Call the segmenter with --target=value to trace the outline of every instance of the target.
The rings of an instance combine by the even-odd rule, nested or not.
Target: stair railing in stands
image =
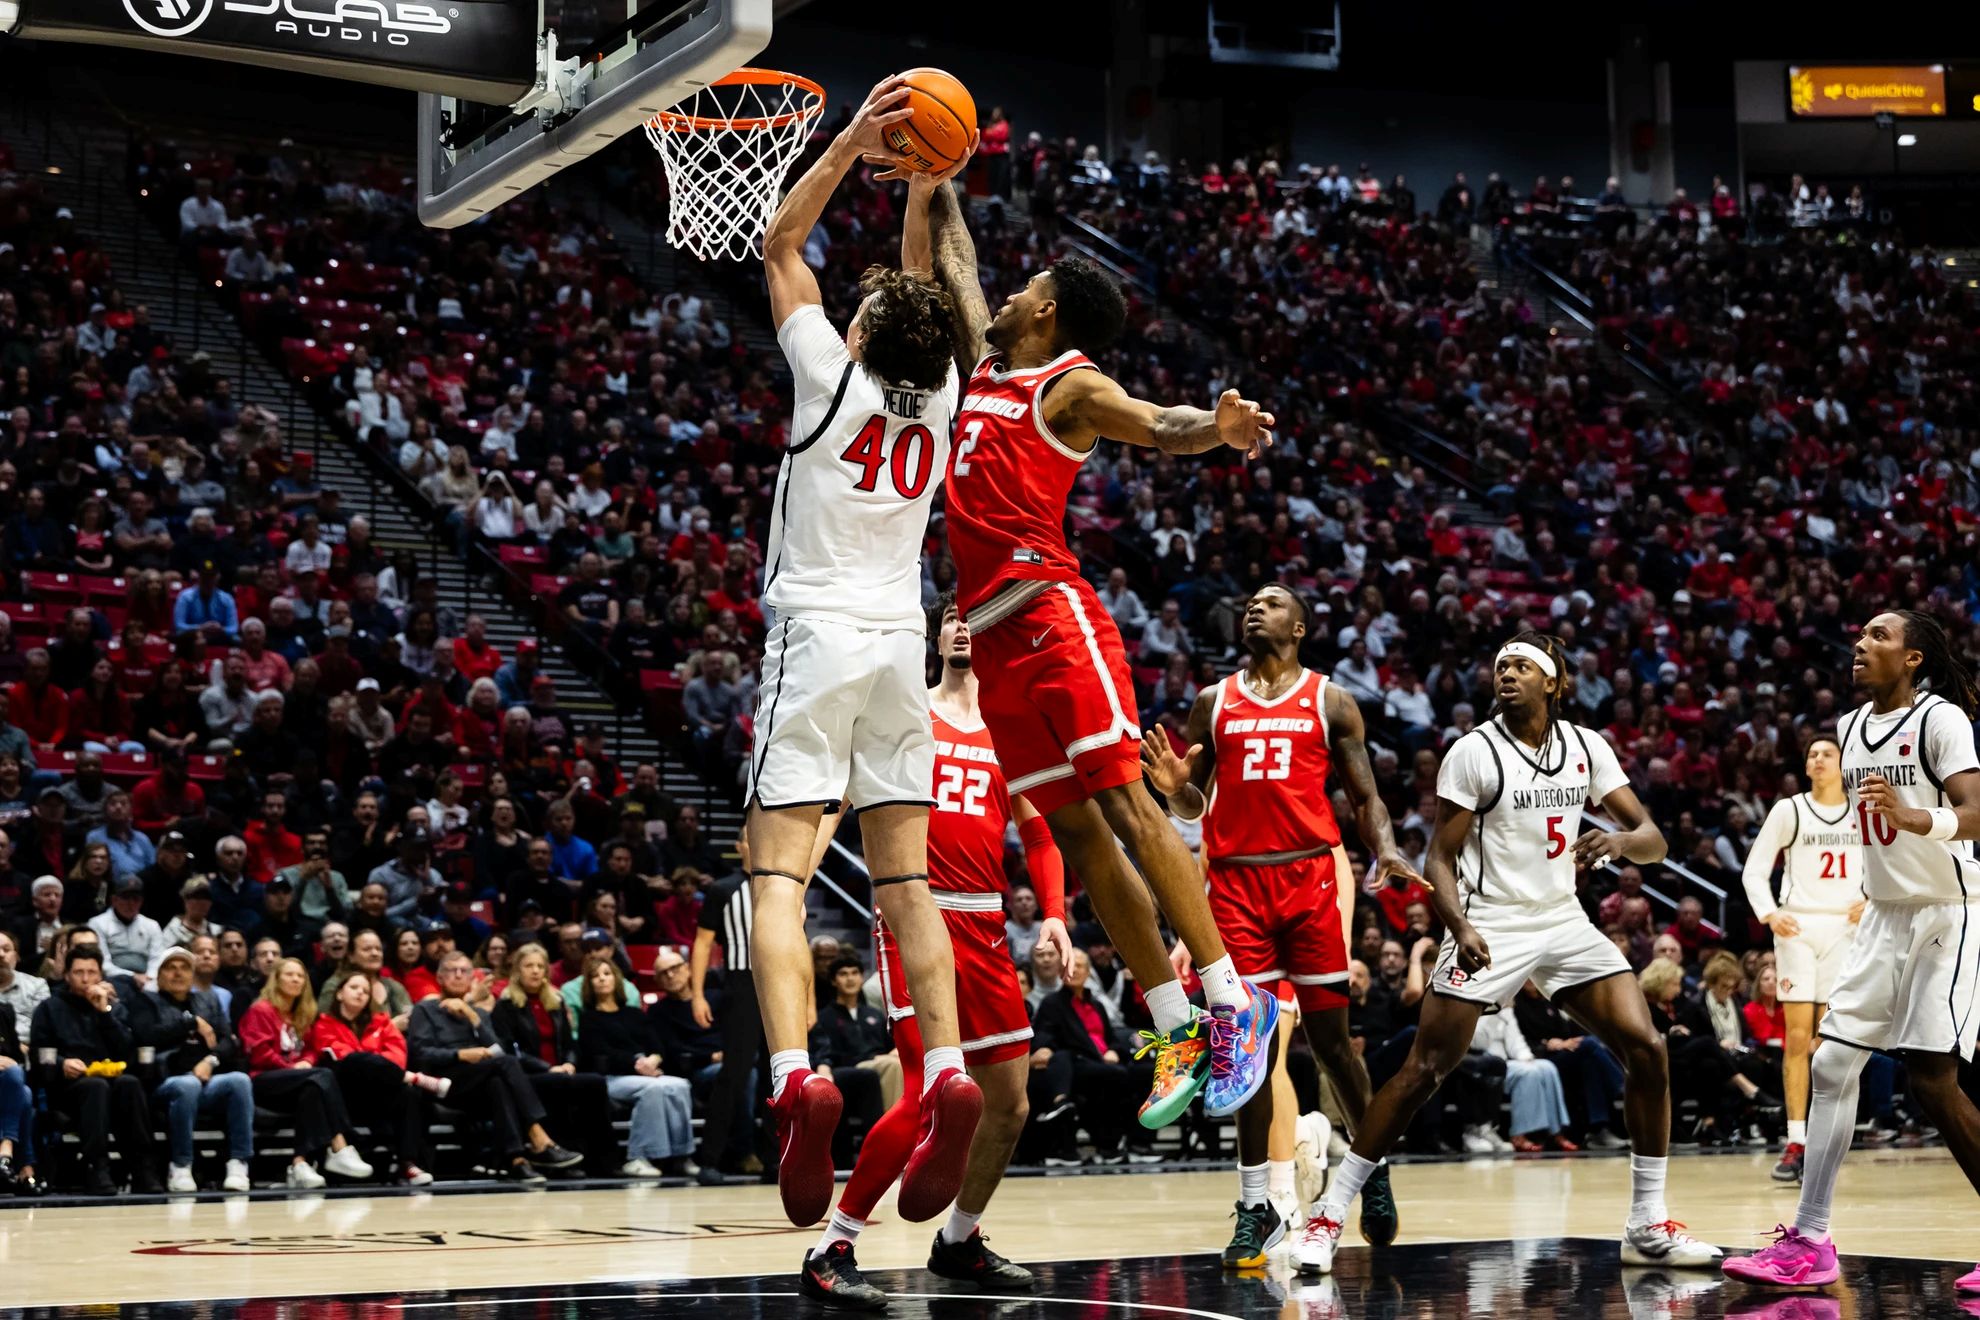
[[[1716,906],[1716,924],[1722,932],[1726,929],[1729,910],[1729,894],[1726,889],[1704,878],[1684,864],[1668,858],[1653,865],[1678,876],[1706,902],[1706,895]],[[1641,890],[1644,895],[1675,914],[1679,899],[1652,887],[1647,881]],[[1583,811],[1583,823],[1606,833],[1615,832],[1620,826],[1593,811]],[[1620,875],[1622,867],[1613,862],[1605,863],[1604,870]]]

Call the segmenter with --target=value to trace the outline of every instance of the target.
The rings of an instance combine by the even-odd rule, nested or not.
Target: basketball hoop
[[[699,89],[685,101],[654,116],[644,124],[647,137],[661,157],[671,199],[666,241],[703,259],[743,260],[761,254],[761,240],[784,178],[805,145],[811,125],[822,112],[826,96],[820,84],[798,75],[763,69],[743,68]]]

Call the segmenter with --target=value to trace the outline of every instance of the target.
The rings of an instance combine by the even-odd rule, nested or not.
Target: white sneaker
[[[408,1164],[402,1168],[402,1179],[407,1186],[429,1186],[434,1180],[433,1175],[416,1165]]]
[[[1491,1137],[1479,1128],[1474,1126],[1465,1130],[1462,1136],[1462,1149],[1469,1154],[1490,1154],[1497,1153],[1497,1147]]]
[[[645,1158],[635,1158],[627,1161],[620,1170],[621,1176],[632,1178],[658,1178],[662,1176],[662,1171]]]
[[[1289,1233],[1303,1225],[1306,1216],[1298,1196],[1291,1192],[1281,1192],[1267,1196],[1269,1201]]]
[[[354,1147],[347,1145],[341,1149],[331,1152],[324,1162],[325,1171],[347,1179],[362,1180],[371,1178],[375,1170],[359,1154]]]
[[[1715,1268],[1723,1253],[1718,1247],[1701,1241],[1684,1232],[1682,1224],[1667,1220],[1660,1223],[1626,1226],[1621,1247],[1621,1261],[1627,1265],[1685,1268]]]
[[[1294,1159],[1295,1190],[1302,1210],[1317,1206],[1326,1189],[1329,1176],[1329,1150],[1333,1133],[1331,1123],[1323,1113],[1316,1111],[1300,1115],[1296,1123]]]
[[[252,1190],[249,1166],[244,1160],[228,1160],[226,1167],[226,1173],[222,1183],[223,1190],[230,1192],[248,1192]]]
[[[326,1184],[324,1177],[312,1167],[306,1163],[291,1163],[288,1168],[286,1178],[286,1186],[292,1190],[313,1190],[323,1188]]]
[[[198,1188],[190,1166],[175,1165],[168,1166],[166,1188],[167,1192],[175,1194],[196,1193]]]
[[[1298,1272],[1304,1274],[1328,1274],[1332,1271],[1335,1254],[1342,1236],[1344,1226],[1341,1222],[1326,1218],[1321,1207],[1315,1207],[1291,1253],[1293,1265]]]
[[[1510,1140],[1498,1133],[1496,1129],[1488,1127],[1483,1130],[1483,1134],[1492,1142],[1496,1153],[1511,1153],[1516,1149]]]

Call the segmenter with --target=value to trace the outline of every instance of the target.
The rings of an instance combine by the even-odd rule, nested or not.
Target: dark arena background
[[[1112,0],[960,6],[861,0],[0,0],[0,1312],[23,1315],[412,1320],[424,1315],[791,1316],[887,1294],[890,1315],[940,1317],[1764,1317],[1781,1320],[1980,1315],[1976,1037],[1980,789],[1960,675],[1980,656],[1980,31],[1937,10],[1678,3],[1635,8]],[[1068,258],[1120,291],[1125,324],[1091,362],[1133,398],[1208,410],[1229,389],[1272,414],[1270,447],[1105,434],[1070,480],[1059,578],[1118,719],[1107,740],[1159,767],[1116,793],[1203,861],[1216,839],[1156,778],[1269,663],[1253,602],[1295,596],[1289,666],[1327,675],[1330,774],[1293,774],[1266,740],[1221,764],[1342,834],[1318,904],[1210,898],[1221,925],[1328,928],[1325,974],[1236,966],[1281,999],[1266,1163],[1199,1099],[1153,1129],[1135,1111],[1178,1053],[1113,933],[1076,859],[1153,875],[1149,835],[1081,853],[1068,806],[1038,827],[991,813],[990,974],[1031,1019],[997,1114],[1016,1144],[976,1239],[881,1200],[841,1259],[842,1217],[794,1225],[776,1189],[780,1155],[849,1172],[921,1093],[921,1040],[906,1048],[857,812],[828,815],[803,905],[811,962],[762,938],[790,891],[738,845],[796,652],[765,591],[790,528],[862,516],[778,494],[814,440],[840,438],[787,362],[765,273],[763,224],[886,77],[932,66],[966,87],[981,137],[935,214],[967,228],[989,315]],[[1528,865],[1493,859],[1492,800],[1444,843],[1464,740],[1518,753],[1515,635],[1551,656],[1555,750],[1595,765]],[[1586,984],[1536,981],[1426,1072],[1435,1027],[1464,996],[1479,886],[1532,884],[1572,849],[1576,889],[1548,918],[1611,961]],[[815,224],[778,237],[838,332],[861,316],[868,267],[899,265],[910,190],[853,153]],[[957,475],[973,440],[941,440],[918,571],[934,705],[1031,671],[953,667]],[[810,980],[809,1055],[845,1098],[837,1129],[783,1143],[759,1004],[769,966]],[[1816,931],[1835,930],[1819,984],[1851,986],[1850,944],[1924,1028],[1813,1046]],[[1877,849],[1906,829],[1952,876],[1935,896],[1880,901]],[[1895,691],[1913,796],[1888,813],[1862,774]],[[1010,491],[1072,468],[1040,390]],[[1383,1175],[1362,1189],[1365,1117],[1407,1093]],[[1807,1270],[1764,1286],[1717,1261],[1802,1243]],[[706,108],[742,66],[775,71],[757,107]],[[932,827],[983,787],[939,758]],[[1651,1067],[1668,1071],[1668,1122],[1643,1107]],[[654,121],[671,106],[749,123]],[[1358,1231],[1392,1188],[1393,1228]]]

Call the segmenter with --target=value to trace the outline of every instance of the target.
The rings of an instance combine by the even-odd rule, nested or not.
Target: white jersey
[[[811,303],[789,315],[777,333],[796,382],[791,442],[779,470],[766,553],[763,604],[778,616],[813,616],[866,628],[926,628],[921,601],[920,562],[931,504],[947,466],[959,386],[952,366],[944,386],[928,392],[889,386],[854,361],[820,306]]]
[[[1563,720],[1552,724],[1545,746],[1536,750],[1516,741],[1496,718],[1470,732],[1453,745],[1438,771],[1437,796],[1474,813],[1474,821],[1457,860],[1458,887],[1468,909],[1476,902],[1545,905],[1575,902],[1577,869],[1569,846],[1580,833],[1583,809],[1629,784],[1612,749],[1600,735]]]
[[[1770,810],[1747,857],[1742,879],[1754,917],[1764,922],[1779,907],[1793,914],[1844,914],[1864,896],[1864,864],[1856,807],[1851,801],[1825,807],[1806,793],[1778,799]],[[1775,861],[1784,858],[1778,903],[1771,884]]]
[[[1872,900],[1885,903],[1964,902],[1980,899],[1980,874],[1972,841],[1942,841],[1896,829],[1859,801],[1854,790],[1866,774],[1877,773],[1891,784],[1901,805],[1922,809],[1947,806],[1943,782],[1959,773],[1980,768],[1972,723],[1958,707],[1929,693],[1912,706],[1878,715],[1866,704],[1844,718],[1840,727],[1843,780],[1851,795],[1864,850],[1864,893]]]

